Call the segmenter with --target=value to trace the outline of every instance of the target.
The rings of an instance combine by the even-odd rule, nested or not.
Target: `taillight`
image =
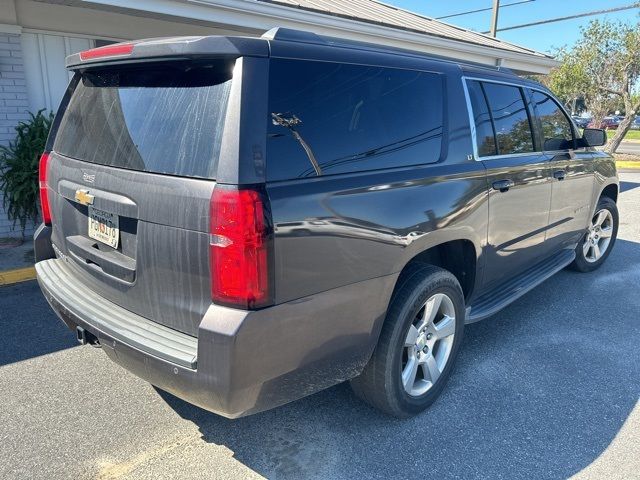
[[[108,45],[80,52],[80,56],[81,60],[85,60],[104,57],[111,57],[131,55],[134,45],[130,43],[122,43],[120,44]]]
[[[47,168],[49,157],[49,152],[44,152],[41,156],[39,162],[39,190],[41,207],[43,222],[47,225],[51,225],[51,213],[47,187]]]
[[[210,202],[210,255],[211,293],[213,301],[220,304],[248,309],[262,307],[271,304],[269,261],[269,245],[270,215],[265,195],[258,190],[230,188],[223,186],[215,186]]]

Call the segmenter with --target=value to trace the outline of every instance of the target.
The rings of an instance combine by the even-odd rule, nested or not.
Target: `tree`
[[[615,152],[631,125],[640,106],[639,96],[640,86],[640,21],[633,24],[620,21],[592,20],[586,28],[581,29],[581,38],[572,48],[559,50],[557,58],[562,62],[560,66],[553,70],[545,82],[564,102],[572,101],[581,95],[594,117],[594,121],[598,122],[621,102],[624,107],[625,116],[614,136],[605,147],[605,151],[611,153]]]
[[[579,63],[578,58],[565,48],[557,50],[554,54],[554,57],[561,62],[560,66],[554,69],[551,74],[543,78],[542,81],[565,105],[570,110],[572,114],[575,114],[576,104],[580,98],[584,98],[585,93],[588,89],[590,83],[584,70]]]

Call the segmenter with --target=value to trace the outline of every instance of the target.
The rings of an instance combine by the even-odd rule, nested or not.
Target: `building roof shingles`
[[[476,32],[452,25],[406,10],[374,0],[258,0],[262,2],[281,5],[350,19],[433,36],[455,40],[508,51],[543,57],[549,57],[541,53]]]

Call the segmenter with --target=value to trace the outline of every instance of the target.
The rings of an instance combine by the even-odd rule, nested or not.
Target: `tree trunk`
[[[602,124],[603,120],[606,115],[606,113],[600,109],[593,109],[591,113],[592,113],[592,119],[590,123],[594,125],[594,128],[600,128]]]
[[[604,151],[610,154],[616,153],[617,149],[629,130],[635,118],[635,111],[637,106],[633,104],[628,89],[625,88],[622,97],[625,108],[625,117],[619,125],[613,138],[605,145]]]
[[[635,118],[635,113],[629,113],[633,110],[627,110],[627,114],[619,125],[614,136],[605,146],[604,151],[610,154],[615,153],[620,144],[629,130],[633,121]]]

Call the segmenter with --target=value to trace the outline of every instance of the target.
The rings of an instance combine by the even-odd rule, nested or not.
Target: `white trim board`
[[[0,33],[11,34],[18,35],[22,33],[22,27],[18,25],[4,24],[0,23]]]
[[[26,33],[40,34],[67,37],[82,38],[92,40],[103,40],[119,42],[129,40],[124,38],[110,37],[92,35],[71,33],[70,32],[54,31],[40,29],[24,28],[22,31]]]

